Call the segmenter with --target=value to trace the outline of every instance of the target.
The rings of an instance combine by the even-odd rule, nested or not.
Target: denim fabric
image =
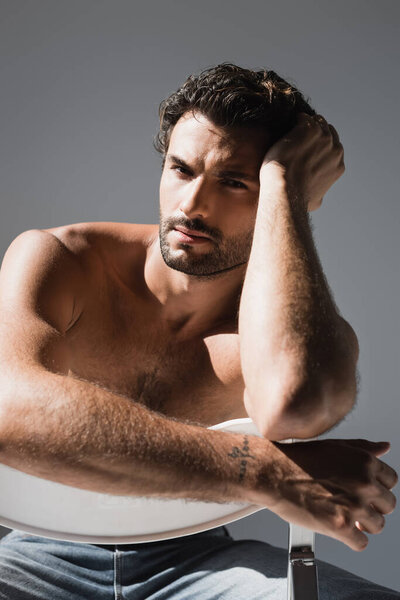
[[[251,540],[233,540],[224,526],[204,532],[170,540],[138,544],[105,546],[92,544],[60,541],[27,534],[14,530],[0,541],[0,600],[190,600],[286,600],[287,552],[263,542]],[[400,600],[400,593],[375,584],[329,564],[318,560],[320,600]]]

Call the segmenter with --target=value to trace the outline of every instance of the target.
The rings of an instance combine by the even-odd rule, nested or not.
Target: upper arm
[[[40,367],[59,373],[67,373],[69,368],[68,349],[64,334],[80,315],[76,309],[82,305],[82,273],[77,258],[60,240],[50,233],[40,230],[29,230],[19,235],[11,244],[5,254],[0,272],[0,365],[1,387],[4,387],[9,375],[17,376],[21,369]]]

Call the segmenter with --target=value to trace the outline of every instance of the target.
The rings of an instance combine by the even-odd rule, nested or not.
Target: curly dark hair
[[[227,61],[216,66],[205,69],[198,74],[191,74],[179,89],[162,101],[159,107],[160,129],[153,141],[154,148],[163,155],[163,166],[173,128],[181,116],[189,111],[201,113],[218,126],[231,127],[267,128],[272,144],[294,126],[300,111],[315,116],[316,112],[298,89],[283,79],[274,71],[265,69],[256,71],[240,67]]]

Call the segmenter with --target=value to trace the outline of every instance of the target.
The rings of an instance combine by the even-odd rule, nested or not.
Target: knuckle
[[[336,530],[340,531],[344,531],[348,529],[352,526],[352,520],[348,511],[342,509],[336,513],[333,517],[333,525]]]

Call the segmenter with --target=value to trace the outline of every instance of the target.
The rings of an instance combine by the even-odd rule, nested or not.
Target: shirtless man
[[[104,493],[251,502],[267,507],[283,518],[339,540],[357,552],[366,549],[369,534],[382,532],[386,515],[394,511],[397,473],[379,458],[389,449],[389,443],[364,440],[324,440],[286,445],[278,442],[288,437],[309,438],[330,430],[354,407],[356,397],[358,345],[353,328],[339,315],[324,277],[313,242],[308,213],[321,205],[323,196],[344,171],[343,149],[335,128],[307,104],[300,92],[270,71],[252,71],[224,63],[191,78],[160,107],[161,126],[157,144],[164,156],[160,188],[160,226],[125,223],[85,223],[24,232],[10,244],[1,269],[1,393],[0,462],[44,478]],[[11,533],[0,543],[0,599],[109,598],[114,582],[115,598],[265,598],[268,591],[284,598],[286,553],[261,542],[236,542],[220,529],[163,543],[163,563],[155,562],[153,574],[125,564],[123,581],[108,580],[110,549]],[[373,588],[378,598],[400,598],[400,594],[357,578],[347,583],[345,571],[320,563],[321,600],[331,597],[333,575],[338,581],[335,597],[366,598]],[[207,430],[214,423],[250,415],[264,437],[249,436],[251,456],[243,468],[231,449],[242,444],[244,435]],[[125,548],[126,561],[139,559],[141,552],[157,551],[160,542]],[[204,558],[194,563],[187,558],[197,552]],[[184,545],[186,551],[176,561],[176,548]],[[160,572],[170,573],[171,564],[175,575],[162,580]]]

